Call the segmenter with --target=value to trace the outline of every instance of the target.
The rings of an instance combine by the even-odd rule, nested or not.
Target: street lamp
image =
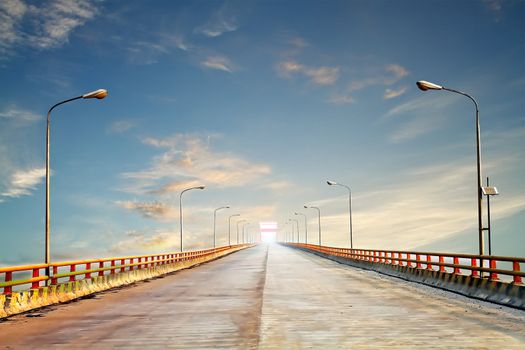
[[[180,250],[182,253],[183,249],[183,213],[182,200],[182,196],[185,192],[196,189],[203,190],[205,189],[205,186],[196,186],[194,187],[188,188],[184,190],[180,193],[179,201],[180,217]]]
[[[305,231],[305,244],[308,244],[308,240],[307,242],[308,236],[308,229],[307,218],[305,214],[301,213],[299,213],[295,212],[294,215],[302,215],[304,217]]]
[[[297,219],[290,219],[290,221],[294,221],[296,223],[297,231],[297,243],[299,243],[300,232],[299,229],[299,224]],[[292,238],[292,243],[293,241],[293,236]],[[293,222],[292,225],[293,227]]]
[[[477,159],[477,195],[478,217],[478,226],[479,248],[479,254],[484,255],[484,240],[483,233],[482,210],[482,203],[483,195],[482,191],[481,158],[480,132],[479,111],[478,104],[473,97],[466,93],[422,80],[415,83],[421,91],[434,90],[444,90],[462,95],[467,97],[474,103],[476,112],[476,137]]]
[[[237,223],[237,244],[239,244],[239,224],[244,222],[248,220],[243,219],[241,221],[240,219]]]
[[[99,99],[103,99],[108,95],[108,91],[104,89],[99,89],[92,92],[88,93],[69,99],[65,100],[54,105],[50,108],[47,114],[46,143],[46,185],[45,208],[46,211],[45,216],[45,263],[49,265],[51,261],[50,258],[50,119],[52,110],[58,106],[78,99],[90,99],[94,98]],[[49,276],[49,267],[46,267],[46,275]]]
[[[231,221],[232,217],[240,216],[240,214],[234,214],[229,217],[228,230],[228,245],[231,246]]]
[[[245,231],[246,226],[250,224],[249,222],[244,222],[246,223],[243,223],[242,227],[242,231],[243,243],[247,243],[246,240],[247,242]]]
[[[216,215],[217,211],[221,210],[222,209],[228,209],[231,207],[229,206],[225,206],[217,208],[214,211],[214,221],[213,232],[214,236],[213,245],[214,249],[216,246]]]
[[[322,242],[321,237],[321,215],[320,208],[314,206],[310,206],[304,205],[304,207],[305,209],[312,208],[317,210],[318,212],[318,220],[319,230],[318,228],[319,235],[318,242],[319,240],[319,245],[320,247]]]
[[[350,248],[353,249],[353,243],[352,222],[352,207],[351,190],[349,186],[333,181],[327,180],[329,181],[326,181],[328,185],[333,186],[340,186],[345,188],[348,190],[349,198],[349,228],[350,244]]]

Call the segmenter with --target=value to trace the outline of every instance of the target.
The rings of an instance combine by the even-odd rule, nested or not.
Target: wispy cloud
[[[171,219],[176,217],[176,210],[173,208],[163,203],[157,202],[148,202],[126,201],[116,201],[115,203],[122,208],[138,212],[145,218],[152,219]]]
[[[453,162],[446,162],[429,166],[421,166],[407,171],[400,175],[401,181],[396,181],[396,185],[364,193],[354,192],[353,205],[354,244],[364,248],[410,249],[451,236],[467,230],[475,231],[477,226],[476,213],[476,190],[472,180],[475,178],[475,170],[470,159],[461,159]],[[340,240],[339,244],[347,244],[346,237],[340,234],[348,226],[348,213],[343,196],[317,202],[325,214],[322,222],[324,234],[332,239]],[[493,217],[500,219],[510,216],[525,209],[525,192],[505,194],[505,199],[494,206]],[[503,163],[485,164],[490,169],[502,168]],[[312,226],[318,223],[313,215],[310,222]]]
[[[406,92],[407,88],[406,87],[402,87],[397,89],[392,89],[388,88],[386,89],[384,95],[384,99],[390,99],[398,97],[402,95]]]
[[[340,75],[340,71],[339,67],[328,67],[324,66],[318,67],[310,67],[299,63],[294,61],[285,61],[281,62],[277,65],[277,69],[280,75],[284,77],[291,78],[296,74],[300,74],[304,76],[309,77],[311,82],[317,85],[332,85],[338,81]]]
[[[210,20],[205,24],[195,29],[195,33],[196,32],[211,38],[217,37],[222,35],[225,33],[236,31],[239,27],[239,26],[235,17],[226,15],[224,9],[214,14]]]
[[[15,106],[11,106],[0,112],[0,120],[3,119],[13,123],[11,124],[15,125],[25,125],[29,123],[34,122],[41,119],[41,115],[35,113],[31,111],[19,108]]]
[[[180,189],[179,184],[197,183],[201,185],[213,185],[219,187],[229,187],[242,186],[256,181],[272,171],[267,164],[258,164],[250,162],[232,153],[218,152],[211,149],[206,139],[198,136],[182,134],[177,134],[170,137],[161,139],[157,138],[147,138],[142,141],[145,144],[164,151],[153,158],[151,167],[145,170],[121,174],[125,178],[136,182],[124,189],[129,192],[138,193],[160,194],[167,193]]]
[[[206,68],[211,69],[219,70],[231,73],[233,72],[233,66],[231,62],[227,57],[221,56],[211,56],[202,61],[201,60],[201,65]]]
[[[336,104],[354,103],[356,100],[354,96],[358,91],[371,87],[384,86],[388,86],[383,97],[386,99],[394,98],[400,96],[406,92],[406,87],[397,88],[397,90],[389,87],[397,83],[409,74],[408,70],[400,65],[396,64],[389,64],[381,69],[380,71],[370,76],[359,79],[353,79],[342,92],[334,92],[328,100],[328,102]]]
[[[5,185],[5,189],[0,194],[0,202],[5,201],[5,197],[11,198],[15,198],[31,194],[31,191],[35,190],[37,185],[42,181],[45,176],[45,168],[35,168],[27,170],[21,170],[15,171]]]
[[[21,0],[5,0],[0,3],[0,51],[5,55],[10,56],[18,45],[42,49],[49,49],[61,46],[67,42],[71,33],[77,28],[84,25],[88,21],[93,19],[98,14],[98,9],[92,2],[85,0],[72,1],[64,0],[58,0],[28,4]]]
[[[152,251],[159,252],[168,249],[173,249],[179,245],[178,240],[178,232],[164,230],[158,229],[153,230],[153,232],[149,233],[145,231],[131,230],[125,232],[124,238],[112,246],[109,250],[111,253],[116,254],[135,252]]]
[[[135,121],[127,120],[119,120],[110,124],[107,129],[106,129],[108,133],[115,133],[120,134],[125,132],[135,127],[136,127],[137,123]]]

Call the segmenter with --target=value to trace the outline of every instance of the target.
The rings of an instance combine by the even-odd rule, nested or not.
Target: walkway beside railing
[[[308,251],[344,263],[358,267],[374,270],[383,273],[453,291],[468,296],[525,309],[525,285],[523,285],[525,258],[448,253],[382,250],[351,249],[298,243],[282,243],[286,245]]]

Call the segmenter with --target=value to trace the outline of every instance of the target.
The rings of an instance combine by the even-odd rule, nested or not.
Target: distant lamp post
[[[239,244],[239,224],[244,222],[248,220],[242,219],[244,220],[239,220],[237,223],[237,244]]]
[[[305,244],[308,244],[308,229],[307,218],[305,214],[296,212],[295,211],[294,215],[300,215],[304,217],[305,233]]]
[[[240,216],[240,214],[234,214],[229,217],[228,230],[228,245],[231,246],[231,219],[234,217]]]
[[[108,91],[104,89],[99,89],[92,92],[88,93],[69,99],[60,102],[52,106],[49,110],[47,114],[46,143],[46,185],[45,208],[45,263],[49,265],[51,261],[50,256],[50,125],[51,113],[57,106],[79,99],[90,99],[94,98],[99,99],[103,99],[108,95]],[[49,276],[49,267],[46,267],[46,275]]]
[[[353,242],[352,221],[352,199],[351,190],[349,186],[333,181],[327,180],[329,181],[326,181],[328,185],[333,186],[340,186],[345,188],[348,190],[349,200],[349,232],[350,244],[350,248],[353,249]]]
[[[482,190],[483,194],[487,196],[487,219],[488,223],[487,227],[488,235],[488,247],[489,255],[492,255],[491,240],[491,226],[490,205],[490,197],[492,196],[499,195],[499,193],[496,187],[490,187],[489,184],[489,177],[487,177],[486,180],[486,187],[482,187]]]
[[[244,222],[242,225],[242,242],[243,244],[246,243],[245,227],[251,223],[247,222]]]
[[[214,221],[213,232],[214,236],[213,243],[213,247],[216,248],[216,215],[217,211],[224,209],[228,209],[231,207],[229,206],[224,206],[222,207],[216,208],[214,211]]]
[[[468,94],[460,91],[445,87],[426,81],[420,80],[416,84],[421,91],[434,90],[444,90],[462,95],[467,97],[474,103],[475,107],[476,131],[477,166],[477,196],[478,218],[478,226],[479,248],[479,254],[484,255],[484,240],[483,233],[482,210],[482,201],[483,197],[482,190],[481,157],[480,132],[479,111],[478,105],[475,99]]]
[[[179,211],[180,217],[180,250],[182,253],[183,249],[183,215],[182,196],[183,194],[188,191],[197,189],[201,190],[205,190],[205,186],[197,186],[189,188],[188,188],[184,190],[180,193],[179,200],[179,205],[180,213]]]
[[[290,219],[291,223],[292,221],[292,225],[293,227],[293,222],[295,222],[297,230],[297,241],[295,242],[299,243],[300,232],[299,227],[299,223],[297,219]],[[292,238],[292,243],[293,241],[293,236]]]
[[[317,210],[318,212],[318,227],[319,225],[318,232],[318,237],[319,235],[318,242],[319,246],[321,246],[322,242],[321,235],[321,215],[320,208],[314,206],[310,206],[304,205],[304,207],[305,209],[312,208]]]

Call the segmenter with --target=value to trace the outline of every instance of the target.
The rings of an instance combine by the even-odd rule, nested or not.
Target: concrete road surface
[[[446,292],[357,269],[286,247],[261,245],[188,270],[181,271],[166,277],[99,294],[92,298],[39,310],[29,314],[16,316],[0,323],[0,349],[225,349],[407,349],[411,348],[476,349],[525,349],[525,312],[472,300]]]

